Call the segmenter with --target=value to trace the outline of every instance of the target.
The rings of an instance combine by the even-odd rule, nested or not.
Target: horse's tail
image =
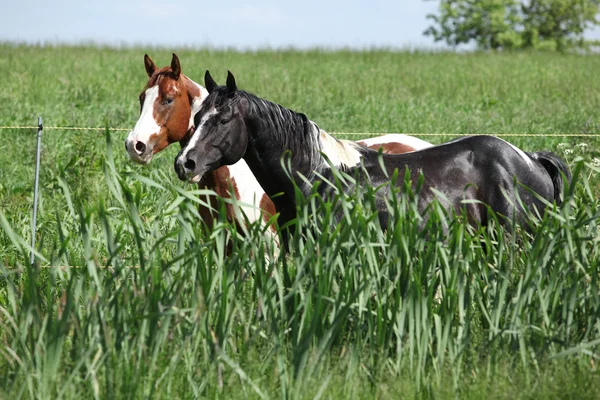
[[[564,187],[563,176],[570,185],[572,178],[570,170],[565,161],[553,153],[549,152],[530,152],[532,153],[527,153],[529,157],[541,164],[549,174],[552,180],[554,188],[554,198],[558,206],[561,202],[561,195]]]

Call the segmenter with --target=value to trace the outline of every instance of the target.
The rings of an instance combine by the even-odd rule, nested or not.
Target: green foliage
[[[516,398],[523,397],[600,398],[597,366],[599,331],[599,237],[600,155],[597,137],[569,138],[547,137],[554,133],[599,134],[599,57],[545,54],[445,54],[376,52],[226,52],[178,50],[185,73],[200,81],[206,67],[224,74],[230,67],[249,90],[305,113],[329,131],[409,131],[457,133],[530,133],[535,136],[508,139],[526,150],[553,150],[566,157],[571,167],[581,166],[566,205],[535,221],[532,235],[499,229],[475,230],[435,209],[423,232],[411,198],[388,202],[395,223],[383,233],[372,213],[372,194],[340,196],[327,203],[312,195],[302,205],[297,223],[302,234],[294,235],[290,255],[276,254],[254,224],[243,238],[223,220],[208,234],[198,219],[197,206],[206,193],[179,182],[171,168],[178,146],[168,149],[145,168],[131,163],[122,148],[123,135],[88,132],[44,131],[38,238],[40,262],[52,268],[28,267],[35,132],[3,130],[0,145],[0,383],[0,398],[35,398],[215,398],[373,398],[421,397]],[[0,46],[0,71],[6,78],[0,97],[0,124],[29,124],[39,112],[47,125],[133,126],[140,108],[136,97],[146,81],[141,50],[18,47]],[[155,61],[170,62],[171,51],[149,50]],[[233,255],[225,256],[226,241],[232,240]],[[343,210],[341,220],[336,220],[335,210]]]
[[[529,235],[512,226],[474,229],[433,205],[427,219],[417,212],[415,188],[405,179],[406,197],[389,199],[390,228],[383,232],[373,211],[375,190],[347,195],[337,193],[326,203],[316,193],[301,201],[289,255],[273,253],[273,244],[265,241],[259,225],[250,225],[244,238],[223,219],[208,236],[199,222],[196,207],[203,192],[171,185],[159,171],[150,177],[117,173],[110,149],[103,161],[109,194],[98,201],[72,205],[74,212],[60,220],[59,235],[48,239],[47,270],[27,265],[26,246],[1,214],[2,229],[10,238],[7,244],[24,254],[12,259],[12,269],[0,263],[3,290],[0,302],[3,350],[0,371],[6,378],[0,388],[8,394],[45,398],[184,396],[230,397],[240,390],[252,397],[308,398],[329,390],[330,381],[339,379],[337,374],[356,377],[356,383],[336,388],[343,397],[377,390],[361,388],[361,382],[386,385],[398,378],[409,392],[461,392],[467,372],[490,380],[510,364],[516,364],[524,376],[543,377],[547,370],[568,364],[597,383],[595,373],[586,366],[597,357],[600,344],[600,213],[600,202],[592,196],[587,175],[592,167],[579,161],[573,165],[575,180],[563,207],[551,209],[542,219],[533,218],[534,233]],[[151,193],[157,206],[150,209],[141,199]],[[587,392],[599,394],[600,387],[588,383]],[[69,186],[63,185],[64,201],[72,196]],[[225,255],[226,242],[232,241],[232,255]],[[335,188],[351,177],[339,175]]]
[[[588,29],[600,23],[597,17],[600,10],[598,0],[531,0],[527,1],[507,0],[441,0],[439,16],[429,14],[428,18],[434,20],[434,25],[426,30],[424,34],[433,36],[436,41],[443,40],[453,46],[475,42],[480,49],[508,49],[529,48],[553,50],[562,50],[575,46],[581,47],[585,44],[583,33]]]

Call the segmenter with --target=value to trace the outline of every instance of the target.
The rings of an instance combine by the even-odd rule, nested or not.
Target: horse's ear
[[[208,92],[211,93],[218,87],[217,83],[214,80],[211,75],[209,71],[207,70],[205,74],[205,86]]]
[[[228,74],[226,84],[227,88],[229,93],[232,93],[238,90],[236,85],[235,78],[231,72],[232,71],[228,71]]]
[[[155,64],[151,58],[146,54],[144,56],[144,62],[146,71],[149,77],[151,77],[157,69]]]
[[[171,64],[171,68],[172,70],[176,80],[178,80],[180,76],[181,72],[181,68],[178,56],[174,53],[173,52]]]

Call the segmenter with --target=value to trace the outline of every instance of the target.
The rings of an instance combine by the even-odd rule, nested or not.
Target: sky
[[[0,0],[3,4],[0,8],[0,41],[52,44],[60,43],[75,44],[92,42],[114,46],[203,47],[248,49],[267,48],[310,48],[314,47],[333,48],[360,48],[383,47],[420,49],[443,48],[443,44],[434,42],[431,37],[424,36],[423,32],[431,23],[426,16],[437,11],[439,0],[381,0],[345,1],[310,0],[282,1],[257,0],[253,1],[223,0],[208,2],[197,0],[182,0],[175,2],[155,0]],[[600,39],[600,28],[587,34],[589,38]]]

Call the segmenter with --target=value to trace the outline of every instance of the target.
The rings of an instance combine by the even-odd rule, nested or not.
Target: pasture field
[[[423,229],[410,196],[390,204],[394,223],[382,233],[371,210],[372,193],[341,196],[332,204],[311,196],[301,209],[297,224],[310,227],[305,236],[294,235],[289,255],[274,254],[257,226],[249,226],[246,237],[240,237],[224,220],[210,233],[198,221],[196,206],[204,194],[177,179],[172,167],[179,146],[173,145],[144,167],[130,163],[123,147],[127,132],[44,130],[37,244],[41,268],[28,267],[36,131],[0,128],[0,398],[394,398],[600,398],[600,137],[600,56],[539,53],[469,54],[375,51],[271,51],[247,52],[177,49],[184,74],[202,84],[206,68],[220,84],[230,68],[241,88],[303,113],[329,132],[368,132],[439,133],[445,136],[419,136],[436,144],[460,134],[530,134],[504,138],[526,151],[551,150],[566,158],[576,176],[563,205],[531,220],[531,234],[516,226],[474,229],[436,209]],[[94,47],[41,47],[0,44],[0,125],[34,125],[41,114],[46,126],[133,127],[139,113],[138,95],[147,81],[142,58],[146,51],[160,67],[171,61],[170,49],[117,49]],[[331,209],[343,209],[342,223],[333,220]],[[233,256],[225,256],[226,241],[233,241]]]

